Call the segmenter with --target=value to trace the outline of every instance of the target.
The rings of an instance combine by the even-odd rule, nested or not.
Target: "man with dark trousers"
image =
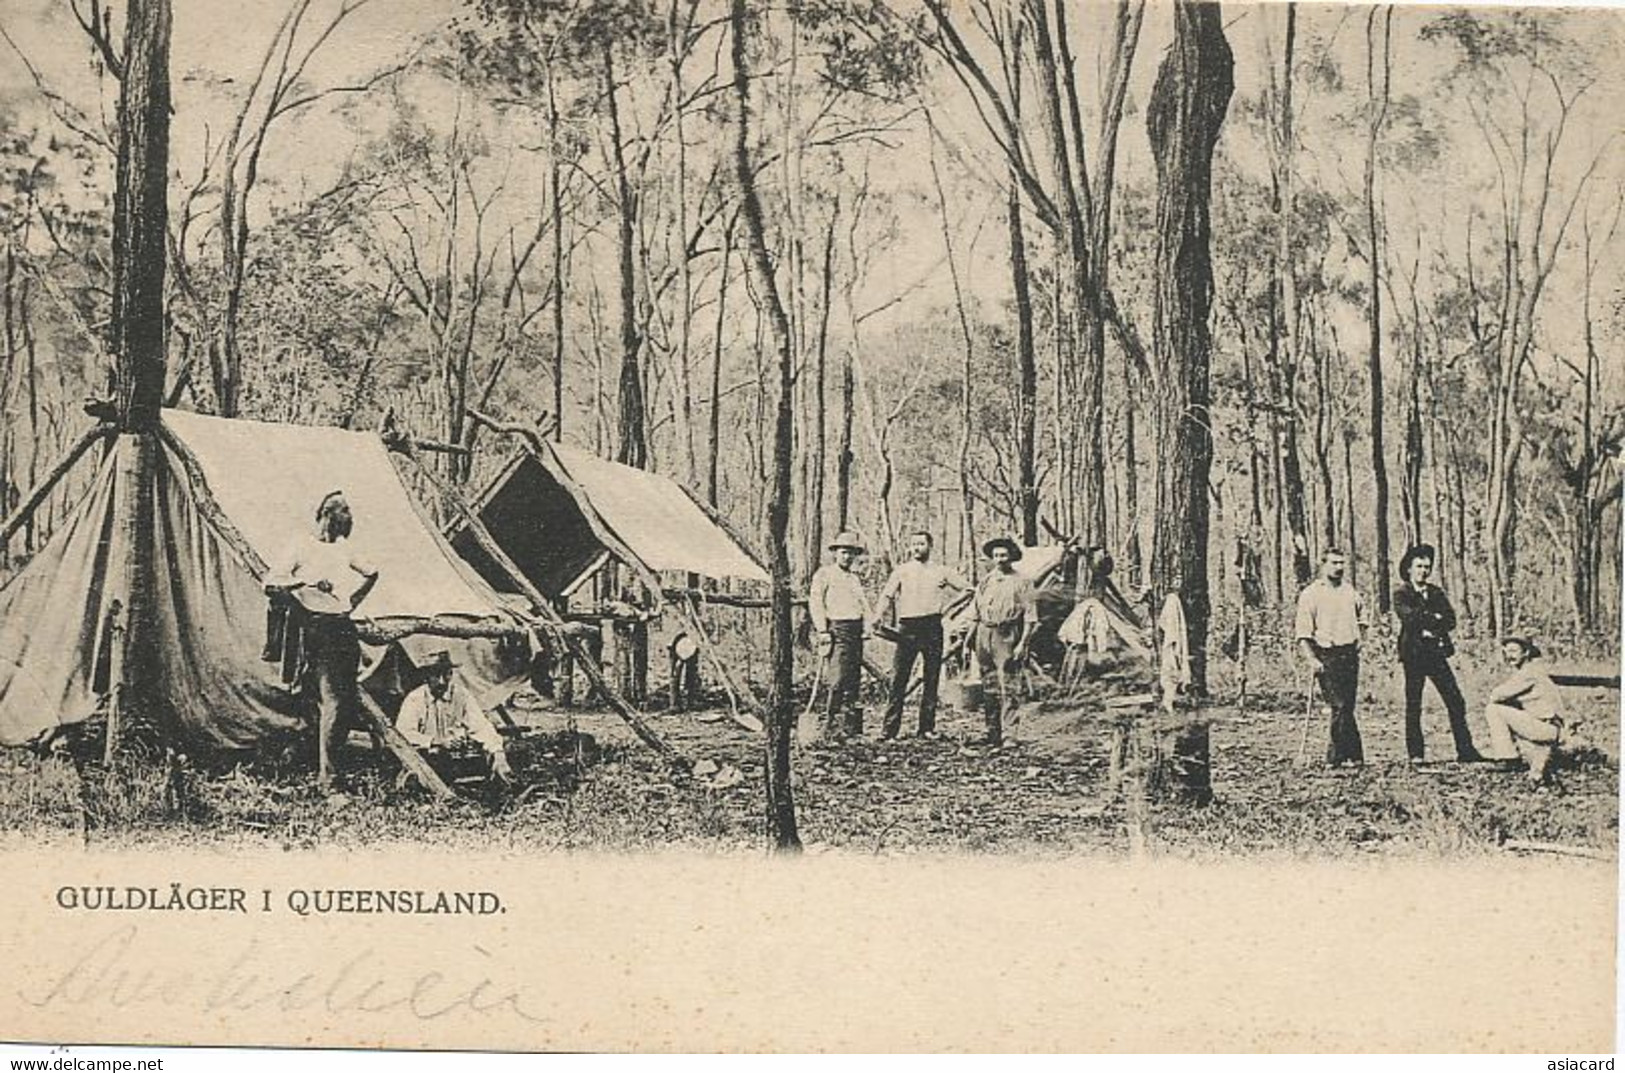
[[[1466,720],[1467,705],[1447,659],[1455,652],[1450,635],[1456,625],[1456,615],[1445,593],[1430,581],[1437,554],[1431,545],[1420,544],[1407,549],[1397,567],[1402,583],[1393,593],[1393,608],[1400,621],[1398,648],[1404,676],[1406,750],[1411,761],[1423,760],[1425,751],[1421,719],[1423,685],[1431,680],[1447,711],[1458,760],[1468,763],[1480,759]]]
[[[820,637],[832,672],[824,728],[825,737],[836,740],[862,736],[863,715],[859,700],[863,647],[872,619],[860,578],[852,568],[865,550],[857,534],[842,531],[829,545],[834,561],[821,566],[811,577],[807,606],[814,632]]]
[[[1322,696],[1331,709],[1330,739],[1326,762],[1333,767],[1364,764],[1363,748],[1355,716],[1359,669],[1359,647],[1366,624],[1365,602],[1346,577],[1348,561],[1345,552],[1330,547],[1321,554],[1320,576],[1303,589],[1297,602],[1295,631],[1300,653],[1307,664],[1315,669]]]
[[[911,674],[917,657],[923,661],[918,737],[935,737],[935,717],[944,646],[943,611],[947,601],[970,588],[949,569],[929,561],[933,545],[932,535],[922,530],[909,534],[908,560],[898,565],[879,594],[878,613],[883,618],[890,608],[895,608],[897,624],[891,692],[882,727],[882,738],[892,739],[898,736]]]

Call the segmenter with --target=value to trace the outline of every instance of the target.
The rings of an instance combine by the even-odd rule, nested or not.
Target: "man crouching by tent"
[[[456,664],[446,650],[432,653],[424,669],[426,681],[405,697],[396,719],[396,728],[411,745],[426,753],[426,759],[435,767],[437,758],[449,756],[465,742],[473,741],[489,756],[493,776],[504,783],[512,779],[503,741],[495,726],[473,698],[455,679]]]

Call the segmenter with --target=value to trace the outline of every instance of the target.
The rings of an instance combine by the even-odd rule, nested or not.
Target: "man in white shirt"
[[[353,513],[343,492],[335,490],[324,497],[316,509],[317,534],[290,555],[290,564],[282,575],[267,577],[263,588],[271,599],[267,633],[277,635],[276,649],[287,643],[293,620],[302,632],[303,659],[299,675],[301,695],[316,707],[318,738],[318,784],[324,793],[335,789],[339,748],[353,725],[361,723],[358,678],[361,655],[353,614],[379,581],[379,568],[355,553],[350,541],[354,525]]]
[[[909,536],[909,557],[895,569],[880,593],[878,604],[882,616],[894,608],[897,622],[891,691],[882,729],[882,738],[890,739],[898,737],[909,681],[916,658],[924,658],[918,737],[935,737],[935,717],[944,646],[943,609],[954,596],[969,591],[969,586],[949,569],[929,561],[933,545],[931,533],[917,530]]]
[[[427,677],[425,683],[406,696],[396,718],[396,728],[409,743],[421,750],[439,749],[470,739],[479,744],[490,757],[493,776],[505,782],[512,776],[502,739],[495,727],[477,703],[455,680],[455,663],[447,651],[441,650],[432,654],[424,669]]]
[[[1316,670],[1321,692],[1332,713],[1327,763],[1334,767],[1344,764],[1363,764],[1363,748],[1355,716],[1359,668],[1359,645],[1366,627],[1365,601],[1346,578],[1347,555],[1337,548],[1327,548],[1321,556],[1321,576],[1303,589],[1297,603],[1295,633],[1302,659]]]
[[[809,586],[808,609],[814,631],[826,649],[831,679],[824,724],[825,735],[834,739],[861,736],[863,715],[858,702],[863,646],[872,618],[859,576],[852,570],[855,562],[865,551],[857,535],[849,531],[840,533],[829,546],[834,561],[821,566],[813,575]]]

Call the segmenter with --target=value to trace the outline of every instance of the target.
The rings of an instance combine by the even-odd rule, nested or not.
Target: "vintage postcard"
[[[532,1051],[1531,1052],[1580,1060],[1616,1045],[1625,240],[1625,17],[1616,9],[1015,0],[0,0],[0,866],[0,1041]]]

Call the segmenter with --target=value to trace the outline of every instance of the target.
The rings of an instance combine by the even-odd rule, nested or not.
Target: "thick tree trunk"
[[[117,413],[122,439],[115,508],[114,592],[123,596],[125,626],[119,659],[122,673],[107,742],[109,756],[121,746],[120,733],[156,729],[159,667],[152,610],[155,563],[155,524],[151,494],[155,479],[156,437],[166,372],[164,292],[167,257],[167,189],[170,97],[168,64],[171,17],[169,0],[132,0],[127,9],[124,70],[118,107],[119,131],[114,208],[112,346],[116,364]]]
[[[749,260],[777,353],[778,393],[773,452],[774,464],[769,520],[772,587],[771,680],[767,714],[766,813],[768,834],[776,850],[794,852],[800,849],[791,779],[791,747],[796,715],[793,696],[793,642],[791,577],[788,547],[792,469],[793,344],[788,319],[779,293],[768,251],[762,208],[756,189],[749,142],[750,72],[746,38],[747,0],[731,0],[732,57],[734,66],[734,91],[737,103],[734,161],[745,225]]]
[[[1154,347],[1158,369],[1154,409],[1158,441],[1155,537],[1153,543],[1153,586],[1162,593],[1177,592],[1183,602],[1189,635],[1192,690],[1199,696],[1206,692],[1206,651],[1210,604],[1207,573],[1209,526],[1208,482],[1213,453],[1210,401],[1211,344],[1209,318],[1213,288],[1210,242],[1211,160],[1233,89],[1232,57],[1218,4],[1179,2],[1174,9],[1175,39],[1159,70],[1148,107],[1147,122],[1157,173]],[[1173,770],[1180,795],[1202,803],[1211,797],[1207,726],[1192,724],[1176,734],[1172,750]]]

